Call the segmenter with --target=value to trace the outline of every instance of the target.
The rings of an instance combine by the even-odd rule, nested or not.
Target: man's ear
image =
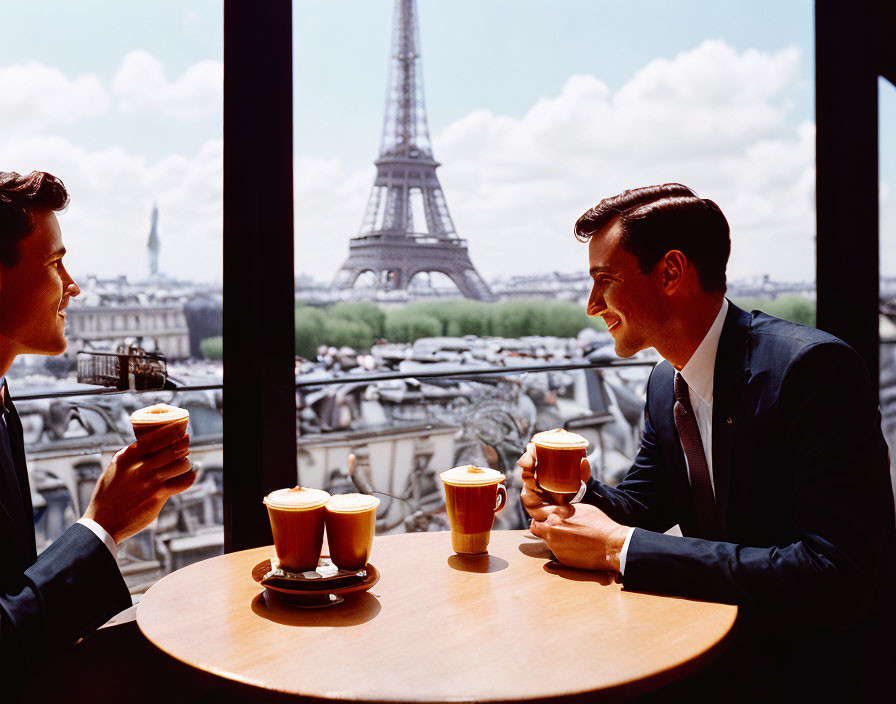
[[[689,265],[688,261],[684,254],[678,250],[671,250],[664,255],[657,265],[660,279],[660,286],[665,294],[670,295],[676,292],[682,285],[684,280],[685,272]]]

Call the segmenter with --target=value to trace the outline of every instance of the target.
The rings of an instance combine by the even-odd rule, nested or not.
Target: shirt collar
[[[713,381],[715,362],[720,337],[728,309],[728,302],[726,297],[714,321],[699,346],[683,368],[680,373],[691,390],[705,403],[711,403],[713,396]]]

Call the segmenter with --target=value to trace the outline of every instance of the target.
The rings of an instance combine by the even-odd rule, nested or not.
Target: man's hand
[[[529,443],[525,452],[517,462],[522,471],[523,487],[521,491],[521,500],[526,511],[535,520],[542,521],[546,519],[549,514],[546,509],[552,506],[562,506],[570,498],[564,495],[547,492],[539,487],[536,480],[536,453],[534,443]],[[590,465],[587,459],[583,458],[580,463],[581,480],[585,482],[591,475]]]
[[[576,568],[620,572],[619,556],[629,528],[613,521],[597,507],[587,504],[575,504],[566,506],[545,507],[541,510],[548,515],[543,521],[531,520],[530,530],[533,534],[544,539],[558,561],[566,565]]]
[[[156,518],[167,498],[188,488],[196,478],[189,460],[189,436],[182,435],[182,426],[172,424],[146,434],[139,441],[120,450],[98,480],[84,517],[94,520],[118,543],[141,530]]]

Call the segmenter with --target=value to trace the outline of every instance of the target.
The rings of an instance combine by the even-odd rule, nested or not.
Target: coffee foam
[[[332,496],[328,501],[326,505],[327,510],[343,513],[355,513],[369,510],[376,507],[380,504],[380,500],[376,497],[370,495],[357,493],[351,493]]]
[[[275,490],[264,498],[264,503],[274,508],[288,510],[304,510],[323,506],[330,499],[330,494],[322,490],[311,488],[298,487]]]
[[[165,404],[156,404],[154,405],[137,410],[130,415],[131,424],[146,423],[156,424],[179,421],[189,417],[189,413],[187,410]]]
[[[480,486],[492,484],[502,481],[505,477],[505,475],[491,468],[482,468],[471,465],[466,465],[453,468],[445,471],[440,474],[443,482],[454,485],[473,486]]]
[[[589,446],[589,441],[581,435],[571,432],[561,428],[541,432],[534,435],[531,440],[534,444],[544,447],[554,449],[585,449]]]

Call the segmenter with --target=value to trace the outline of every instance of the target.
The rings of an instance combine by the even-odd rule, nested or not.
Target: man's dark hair
[[[637,258],[642,273],[649,273],[666,253],[672,250],[679,250],[695,265],[702,288],[707,292],[726,291],[726,267],[730,252],[730,232],[728,222],[716,203],[708,199],[699,198],[692,189],[676,182],[627,190],[613,197],[607,198],[578,218],[573,232],[579,240],[586,242],[594,235],[617,220],[621,225],[620,245]]]
[[[32,211],[59,211],[66,207],[69,201],[69,195],[62,181],[47,172],[33,171],[25,177],[15,172],[0,172],[0,264],[6,267],[15,266],[19,260],[19,241],[25,237],[32,231],[33,226]]]

